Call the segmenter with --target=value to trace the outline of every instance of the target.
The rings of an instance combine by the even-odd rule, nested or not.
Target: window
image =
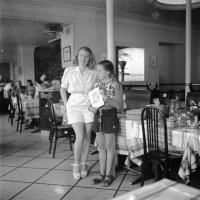
[[[145,52],[144,48],[124,47],[118,47],[116,48],[117,52],[117,72],[118,80],[123,82],[130,81],[144,81],[145,79]]]

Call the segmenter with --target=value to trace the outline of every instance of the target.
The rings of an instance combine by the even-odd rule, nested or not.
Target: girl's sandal
[[[104,182],[105,175],[99,174],[101,175],[97,178],[94,178],[92,181],[93,184],[98,184],[102,182],[103,180]]]
[[[104,181],[103,180],[103,185],[101,186],[106,187],[107,187],[111,185],[114,179],[115,178],[111,175],[106,175]]]

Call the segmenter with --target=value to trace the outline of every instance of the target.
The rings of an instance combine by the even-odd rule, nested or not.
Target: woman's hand
[[[97,113],[97,111],[98,109],[91,106],[87,108],[89,109],[88,110],[93,113]]]

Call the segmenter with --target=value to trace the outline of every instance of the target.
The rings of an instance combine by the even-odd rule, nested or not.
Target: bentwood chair
[[[70,150],[72,150],[72,143],[74,142],[75,134],[73,129],[71,125],[61,125],[61,122],[57,119],[54,108],[53,103],[50,99],[49,101],[50,105],[50,114],[49,118],[50,124],[50,130],[49,139],[50,143],[49,148],[49,153],[50,155],[53,141],[54,138],[53,158],[55,158],[55,153],[56,151],[57,141],[60,137],[61,138],[69,137],[70,146]]]
[[[141,115],[141,119],[143,136],[143,146],[144,150],[142,166],[142,171],[141,186],[145,185],[144,184],[144,181],[147,175],[150,168],[149,166],[153,166],[153,167],[155,174],[155,179],[156,181],[160,179],[161,178],[170,178],[170,173],[174,172],[175,167],[180,166],[180,165],[182,158],[183,152],[175,152],[173,153],[169,152],[168,147],[168,141],[167,126],[166,119],[165,115],[162,110],[154,105],[148,105],[143,108]]]
[[[15,117],[15,113],[16,109],[13,103],[11,96],[11,91],[9,91],[8,98],[8,122],[9,120],[12,127],[13,125],[13,121]]]
[[[23,110],[22,103],[22,101],[20,95],[16,95],[17,101],[17,111],[18,109],[17,117],[17,130],[16,130],[17,132],[19,128],[20,134],[22,131],[22,127],[25,122],[25,114]]]

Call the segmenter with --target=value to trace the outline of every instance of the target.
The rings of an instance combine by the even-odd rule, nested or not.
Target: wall
[[[185,50],[173,47],[163,49],[159,47],[159,42],[176,43],[185,44],[185,28],[178,25],[170,26],[163,23],[162,22],[156,23],[139,18],[136,16],[126,16],[119,13],[115,13],[114,20],[114,41],[116,46],[127,46],[144,47],[146,55],[145,70],[147,74],[145,81],[152,82],[158,81],[160,79],[166,82],[173,82],[175,83],[186,79],[184,70],[185,62]],[[96,56],[97,61],[101,61],[102,54],[106,52],[106,17],[105,10],[98,10],[62,4],[50,3],[52,4],[46,4],[38,1],[36,2],[33,1],[28,3],[22,0],[12,1],[6,2],[8,1],[3,0],[3,4],[2,15],[9,17],[9,16],[26,19],[46,21],[68,24],[73,24],[73,31],[74,41],[71,41],[73,45],[72,55],[80,46],[90,46]],[[200,35],[194,35],[193,37],[195,53],[192,53],[192,80],[198,80],[200,72],[200,61],[199,57],[200,47]],[[153,68],[150,67],[150,56],[155,56],[158,62],[157,66]]]
[[[61,55],[62,63],[62,67],[65,68],[72,65],[73,56],[74,52],[74,39],[73,28],[73,24],[71,24],[69,25],[64,27],[63,30],[63,34],[61,36]]]
[[[11,74],[10,79],[15,81],[16,80],[15,75],[14,67],[16,66],[16,63],[18,59],[17,58],[17,49],[12,47],[7,46],[5,51],[4,52],[0,54],[0,62],[6,62],[10,63],[10,76]]]

